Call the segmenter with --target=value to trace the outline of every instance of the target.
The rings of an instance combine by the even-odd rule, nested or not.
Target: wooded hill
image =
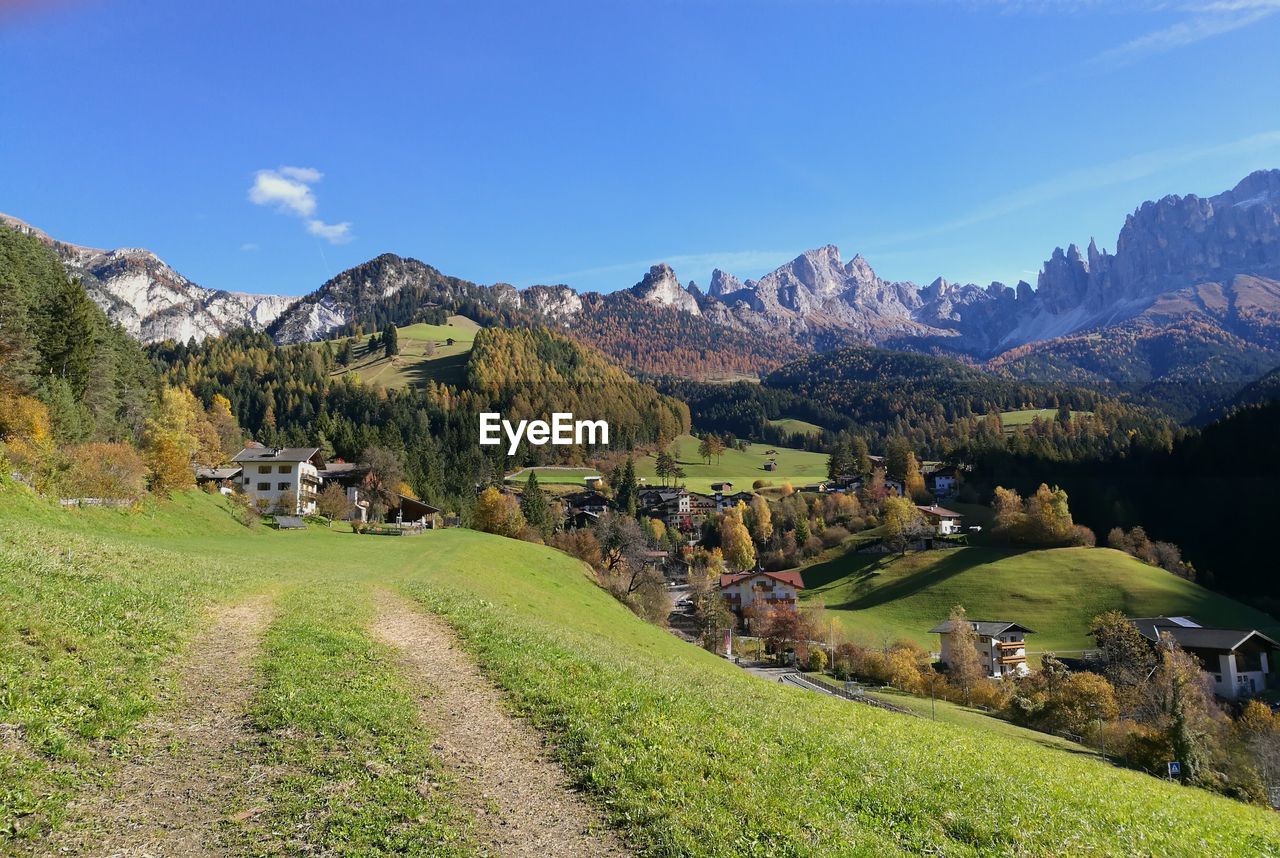
[[[948,358],[856,346],[811,356],[788,364],[766,376],[761,384],[709,385],[672,379],[662,381],[660,388],[687,401],[696,426],[703,429],[817,448],[830,444],[830,437],[794,436],[769,421],[793,418],[822,426],[832,432],[845,431],[863,435],[874,446],[889,436],[904,436],[920,454],[943,458],[978,448],[1033,452],[1049,458],[1070,459],[1113,454],[1134,447],[1167,447],[1175,432],[1170,420],[1150,409],[1138,408],[1092,390],[1060,384],[1040,384],[1004,378]],[[1005,433],[999,413],[1026,408],[1040,408],[1089,413],[1069,419],[1036,421],[1017,433]]]
[[[334,375],[335,358],[332,344],[276,346],[268,335],[244,332],[194,345],[163,343],[148,349],[164,381],[191,389],[202,402],[209,403],[217,393],[226,397],[239,424],[260,442],[285,446],[318,445],[328,456],[357,461],[369,447],[388,448],[403,462],[408,483],[423,500],[448,509],[469,509],[477,483],[498,481],[510,467],[556,463],[579,464],[605,448],[525,447],[508,459],[506,447],[478,447],[478,413],[499,410],[507,419],[546,418],[554,411],[573,411],[580,419],[607,419],[611,427],[611,450],[677,436],[690,428],[687,407],[628,377],[599,354],[560,335],[541,329],[489,329],[479,331],[467,365],[468,386],[460,388],[429,381],[422,389],[387,390],[363,384],[349,375]]]

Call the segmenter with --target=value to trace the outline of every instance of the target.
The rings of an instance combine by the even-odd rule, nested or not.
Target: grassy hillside
[[[415,324],[397,329],[400,354],[390,358],[385,357],[381,347],[370,351],[367,336],[355,348],[355,359],[345,371],[353,373],[364,382],[390,388],[421,386],[429,380],[460,386],[465,380],[465,366],[479,325],[466,316],[450,316],[446,325]],[[447,344],[449,339],[455,340],[452,345]]]
[[[686,484],[692,490],[706,492],[710,490],[710,483],[718,481],[731,481],[737,490],[750,490],[753,482],[759,479],[769,480],[776,487],[788,481],[797,486],[825,479],[827,475],[827,455],[762,444],[753,444],[744,451],[726,450],[720,458],[707,465],[698,455],[699,439],[688,434],[675,439],[670,450],[686,473]],[[636,460],[636,473],[652,485],[658,482],[655,471],[656,459],[652,454]],[[778,464],[778,470],[771,472],[764,470],[764,462],[774,459]]]
[[[823,427],[810,422],[794,418],[769,419],[767,423],[791,434],[802,434],[810,436],[821,435]]]
[[[910,554],[902,558],[852,553],[804,569],[805,601],[825,605],[851,638],[872,644],[903,637],[936,649],[938,640],[926,632],[946,617],[953,605],[962,604],[971,618],[1016,621],[1038,632],[1028,640],[1031,652],[1074,653],[1094,646],[1087,634],[1091,617],[1114,608],[1132,616],[1191,615],[1205,623],[1259,628],[1273,636],[1278,631],[1275,620],[1244,605],[1110,549],[1065,548],[1030,552],[972,546],[964,548]]]
[[[45,828],[61,819],[68,800],[114,770],[112,755],[127,749],[133,724],[157,706],[208,605],[257,592],[275,603],[247,723],[261,736],[240,753],[263,756],[257,778],[269,799],[249,814],[233,801],[219,830],[232,854],[448,854],[468,851],[467,824],[455,812],[453,780],[430,752],[430,730],[411,716],[411,688],[366,628],[376,587],[397,589],[450,622],[468,651],[549,740],[573,780],[641,854],[659,855],[1038,854],[1261,854],[1280,850],[1280,822],[1265,811],[1112,767],[1096,759],[1014,739],[994,742],[985,730],[873,710],[754,679],[728,663],[641,622],[589,581],[579,564],[548,548],[457,530],[389,540],[316,529],[293,533],[239,530],[220,499],[196,495],[136,517],[110,511],[65,512],[0,493],[0,700],[0,836],[4,851],[43,850]]]
[[[1055,420],[1058,409],[1050,408],[1043,409],[1026,409],[1000,412],[1000,417],[1002,428],[1006,433],[1027,427],[1037,418],[1043,421]],[[1079,417],[1091,415],[1091,411],[1070,411],[1073,420]]]

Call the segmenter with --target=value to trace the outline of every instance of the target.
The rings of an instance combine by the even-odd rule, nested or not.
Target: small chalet
[[[1204,627],[1190,617],[1157,617],[1153,618],[1133,618],[1128,620],[1146,640],[1157,644],[1161,634],[1168,634],[1186,651],[1199,659],[1212,682],[1215,695],[1230,700],[1251,696],[1266,689],[1270,672],[1269,656],[1272,650],[1280,649],[1280,644],[1259,631]]]
[[[779,605],[797,606],[798,590],[804,589],[801,575],[798,571],[776,572],[766,572],[758,568],[749,572],[721,575],[719,581],[720,590],[730,609],[740,620],[744,618],[744,611],[751,607],[773,607]]]
[[[1005,621],[991,621],[969,620],[968,623],[975,635],[974,644],[981,663],[989,677],[1020,676],[1027,674],[1025,636],[1034,632],[1016,623]],[[954,642],[954,626],[950,619],[930,629],[929,634],[939,634],[941,643],[941,661],[945,666],[951,663]]]
[[[937,536],[945,536],[959,534],[962,530],[961,524],[962,514],[934,505],[929,506],[917,506],[918,510],[934,529]]]
[[[288,515],[303,515],[314,514],[321,480],[320,471],[326,466],[318,448],[274,448],[255,445],[246,447],[233,456],[233,462],[242,468],[241,489],[254,502],[265,501],[269,508]]]
[[[763,467],[765,471],[773,472],[777,470],[778,465],[776,461],[770,460],[764,463]]]
[[[714,482],[710,484],[711,491],[717,495],[730,494],[733,490],[733,482],[722,481],[720,482]]]

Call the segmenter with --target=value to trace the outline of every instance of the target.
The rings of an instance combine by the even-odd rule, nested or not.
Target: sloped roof
[[[969,624],[978,635],[996,636],[1009,631],[1020,631],[1027,634],[1034,634],[1034,631],[1014,622],[1006,621],[994,621],[968,620]],[[929,630],[928,634],[943,634],[950,633],[953,628],[953,622],[949,619]]]
[[[231,479],[242,473],[243,467],[222,467],[220,468],[196,468],[195,473],[197,479],[210,480],[224,480]]]
[[[319,452],[319,448],[291,448],[247,447],[239,451],[231,461],[244,463],[257,462],[283,462],[287,463],[308,461]]]
[[[1181,647],[1189,649],[1208,649],[1233,651],[1255,636],[1273,647],[1280,647],[1276,641],[1256,630],[1217,628],[1209,628],[1196,625],[1188,626],[1179,621],[1187,618],[1156,617],[1152,618],[1131,618],[1127,621],[1134,626],[1144,638],[1157,642],[1161,633],[1169,634]]]
[[[919,506],[918,504],[917,508],[921,513],[942,518],[963,518],[962,514],[936,505],[928,506]]]
[[[804,588],[801,573],[797,571],[775,572],[765,572],[749,571],[749,572],[721,575],[719,581],[719,585],[722,589],[755,577],[766,577],[800,589]]]

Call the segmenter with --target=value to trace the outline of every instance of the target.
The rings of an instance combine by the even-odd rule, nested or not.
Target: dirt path
[[[160,857],[218,855],[216,832],[224,813],[239,811],[242,819],[254,812],[251,797],[264,777],[235,753],[238,745],[250,737],[244,723],[244,712],[253,690],[253,658],[271,614],[271,600],[264,596],[217,609],[205,629],[196,637],[182,666],[176,696],[170,705],[144,719],[137,728],[138,740],[108,786],[76,801],[71,808],[71,821],[48,854],[65,855]]]
[[[401,651],[407,669],[431,691],[421,702],[424,718],[436,734],[435,746],[446,766],[458,778],[461,797],[476,820],[478,838],[490,851],[501,856],[549,858],[553,856],[601,856],[630,854],[589,804],[571,788],[563,771],[545,752],[538,731],[506,711],[501,693],[482,675],[470,658],[459,648],[451,630],[441,620],[421,612],[394,595],[383,592],[377,598],[379,617],[373,629],[378,638]]]

